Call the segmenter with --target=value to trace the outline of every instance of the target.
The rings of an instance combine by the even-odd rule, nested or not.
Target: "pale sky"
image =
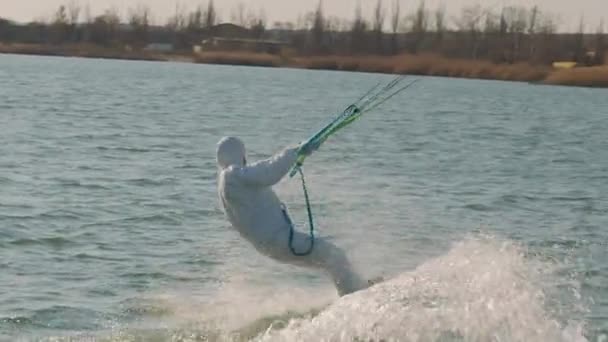
[[[59,5],[75,1],[83,6],[89,3],[93,15],[100,14],[105,8],[116,7],[123,16],[130,8],[140,4],[145,4],[150,7],[156,23],[164,24],[167,18],[175,12],[176,2],[189,9],[199,4],[206,4],[207,0],[28,0],[0,0],[0,17],[5,17],[21,22],[26,22],[34,19],[49,18]],[[503,5],[523,5],[530,6],[535,3],[542,9],[558,16],[561,20],[560,31],[575,31],[578,26],[579,18],[583,15],[587,24],[587,29],[593,31],[598,27],[601,18],[605,18],[607,22],[606,27],[608,31],[608,0],[473,0],[426,0],[428,7],[435,8],[442,1],[446,6],[450,16],[458,15],[463,6],[477,4],[498,9]],[[319,0],[214,0],[223,21],[229,21],[234,8],[241,2],[249,9],[255,9],[256,14],[264,8],[270,27],[274,21],[290,21],[295,22],[299,15],[315,9]],[[327,15],[338,16],[344,19],[349,19],[353,17],[357,1],[361,2],[365,17],[371,17],[372,11],[376,4],[376,0],[323,0],[323,6]],[[419,0],[400,0],[403,9],[410,13],[417,5]],[[390,8],[394,0],[383,0],[385,7]],[[388,29],[388,17],[386,27]]]

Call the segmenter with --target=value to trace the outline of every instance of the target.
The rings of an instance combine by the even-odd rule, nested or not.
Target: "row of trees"
[[[230,22],[248,29],[247,38],[277,38],[288,42],[300,54],[396,54],[405,51],[412,53],[431,52],[453,57],[491,60],[510,63],[521,61],[537,63],[549,63],[557,59],[566,59],[593,64],[604,63],[605,39],[603,22],[599,24],[595,34],[585,34],[585,24],[582,17],[577,32],[566,34],[558,34],[558,23],[552,15],[535,6],[528,7],[512,6],[499,9],[476,5],[465,7],[454,17],[449,17],[443,5],[431,10],[423,0],[408,11],[402,5],[400,0],[378,0],[370,18],[365,18],[359,5],[355,10],[354,17],[350,20],[326,15],[321,1],[316,9],[300,17],[296,23],[276,22],[269,28],[263,11],[257,12],[240,4],[231,11]],[[177,5],[175,11],[165,23],[153,25],[150,8],[143,4],[130,9],[123,18],[115,9],[106,10],[102,15],[92,16],[89,7],[82,7],[73,0],[68,4],[60,6],[50,20],[35,22],[22,26],[0,19],[0,40],[52,44],[87,42],[107,46],[143,46],[150,42],[170,42],[179,49],[189,49],[207,36],[218,34],[214,29],[221,19],[212,0],[191,10]],[[587,54],[592,49],[596,55]]]
[[[384,54],[394,54],[404,50],[412,53],[433,52],[452,57],[476,59],[489,59],[499,62],[509,62],[528,61],[536,63],[549,63],[557,59],[567,59],[590,64],[604,63],[605,39],[603,19],[600,23],[595,34],[585,34],[586,28],[582,17],[577,32],[564,34],[558,34],[558,22],[550,13],[542,11],[538,6],[525,7],[521,6],[504,7],[498,10],[475,5],[464,7],[456,17],[448,17],[446,8],[442,5],[434,9],[429,9],[423,0],[411,12],[403,14],[400,0],[392,0],[390,13],[386,8],[383,0],[377,0],[371,19],[363,18],[360,5],[356,8],[353,22],[344,22],[339,19],[325,16],[321,2],[317,9],[306,16],[304,31],[309,32],[305,37],[307,51],[313,53],[331,53],[340,52]]]
[[[145,46],[148,42],[161,41],[165,42],[174,38],[178,34],[187,33],[198,38],[209,28],[214,27],[218,22],[218,15],[212,0],[205,7],[199,6],[189,13],[177,7],[175,16],[171,17],[164,27],[153,25],[152,14],[150,9],[147,5],[141,4],[129,9],[125,16],[121,16],[116,8],[107,9],[101,14],[93,16],[88,4],[84,7],[74,0],[61,6],[47,20],[38,20],[25,25],[18,25],[0,17],[0,41],[14,41],[28,43],[47,43],[56,44],[84,42],[107,46],[117,46],[127,44],[137,47]],[[191,45],[192,42],[182,42]]]

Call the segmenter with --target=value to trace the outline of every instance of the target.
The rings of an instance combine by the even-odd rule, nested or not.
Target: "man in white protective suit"
[[[231,225],[262,254],[281,262],[323,270],[329,274],[340,296],[351,293],[369,286],[368,282],[363,280],[354,272],[348,259],[341,249],[322,238],[316,238],[311,254],[303,256],[295,255],[289,247],[289,234],[291,227],[291,221],[284,206],[272,189],[290,170],[294,165],[298,156],[299,146],[287,148],[268,159],[251,164],[247,164],[245,145],[240,139],[233,137],[223,137],[217,145],[217,161],[219,169],[218,186],[218,194],[223,206],[224,212]],[[310,244],[310,236],[294,231],[292,245],[296,251],[306,250]],[[303,154],[310,155],[318,146],[304,147]]]

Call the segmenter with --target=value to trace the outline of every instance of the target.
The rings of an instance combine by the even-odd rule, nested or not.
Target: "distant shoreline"
[[[139,50],[127,51],[84,44],[59,46],[53,45],[25,44],[14,44],[8,45],[0,43],[0,53],[30,55],[68,57],[98,58],[105,59],[180,62],[194,63],[270,67],[282,67],[321,70],[332,70],[430,76],[528,82],[541,84],[608,88],[608,66],[584,67],[558,70],[547,66],[533,65],[527,63],[509,64],[498,64],[480,60],[452,59],[432,54],[385,56],[370,55],[366,56],[342,56],[338,55],[322,56],[288,56],[242,51],[228,51],[205,52],[197,54],[163,53]]]

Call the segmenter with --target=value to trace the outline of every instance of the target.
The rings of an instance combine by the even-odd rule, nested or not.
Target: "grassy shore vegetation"
[[[161,54],[144,51],[132,51],[120,49],[113,49],[91,44],[71,44],[61,45],[23,44],[19,43],[15,44],[6,44],[0,43],[0,53],[13,54],[40,55],[70,57],[101,58],[106,59],[146,60],[153,61],[168,61],[167,57]]]
[[[497,64],[487,61],[446,58],[438,55],[430,54],[403,54],[395,56],[360,56],[356,57],[346,56],[331,56],[296,58],[294,65],[310,69],[339,70],[403,74],[471,78],[522,81],[532,81],[536,82],[544,80],[551,68],[540,66],[534,66],[525,63],[509,64]]]
[[[561,85],[583,86],[592,87],[608,87],[608,66],[598,66],[596,67],[590,67],[570,69],[562,70],[553,72],[548,75],[544,82],[548,84]]]
[[[192,55],[154,53],[142,51],[119,51],[87,45],[60,47],[52,46],[10,45],[0,45],[0,53],[10,53],[59,56],[72,56],[98,58],[159,61],[175,61],[212,64],[270,67],[283,67],[319,70],[328,70],[435,76],[529,82],[549,84],[591,87],[608,87],[608,66],[584,67],[560,70],[541,65],[532,65],[527,63],[499,64],[487,61],[448,58],[432,54],[403,54],[395,56],[340,56],[336,55],[326,56],[301,56],[289,57],[266,53],[227,51],[204,52]]]
[[[240,65],[249,66],[272,67],[277,67],[288,66],[284,63],[284,59],[276,55],[266,53],[244,52],[227,52],[215,51],[213,52],[200,53],[195,55],[194,59],[195,63],[213,64]]]
[[[317,8],[302,16],[296,23],[278,22],[268,25],[262,12],[240,5],[230,10],[230,21],[219,21],[220,14],[211,0],[206,5],[190,9],[180,6],[163,22],[154,22],[150,8],[141,3],[122,14],[111,8],[94,16],[87,6],[81,6],[78,0],[71,0],[45,19],[23,24],[0,18],[0,53],[20,53],[27,54],[149,60],[176,60],[203,63],[393,73],[521,81],[563,85],[607,87],[606,44],[603,21],[595,29],[581,18],[577,32],[560,33],[555,16],[536,6],[483,7],[476,5],[463,8],[460,13],[447,13],[445,7],[429,8],[423,0],[416,3],[399,0],[377,0],[374,10],[367,17],[358,6],[351,20],[326,16],[321,1]],[[576,69],[558,70],[551,66],[557,61],[576,62]]]

